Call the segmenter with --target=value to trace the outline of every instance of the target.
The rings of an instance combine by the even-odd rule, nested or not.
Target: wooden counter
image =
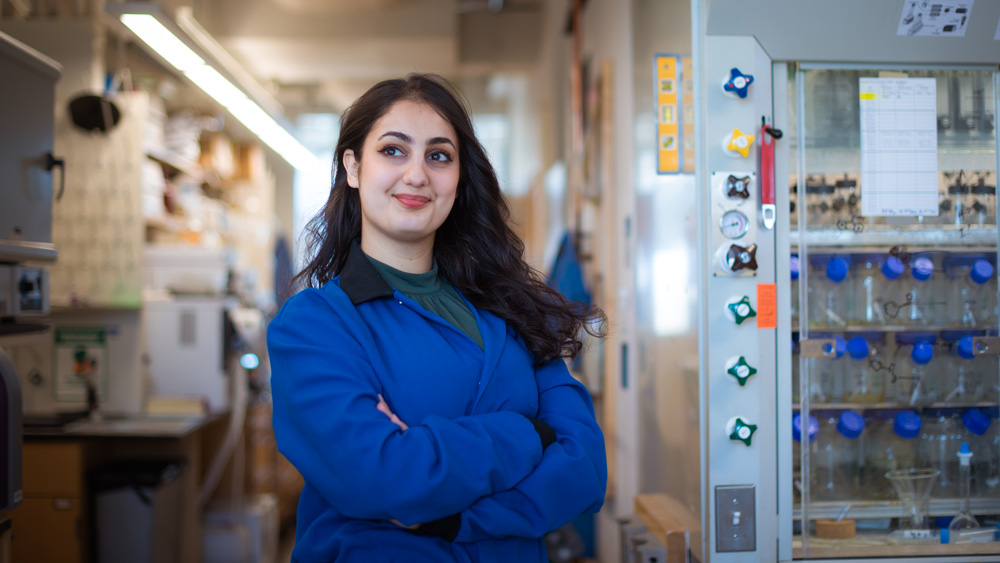
[[[81,420],[61,427],[26,427],[24,433],[24,503],[11,513],[14,533],[12,552],[14,562],[60,561],[85,563],[91,560],[93,550],[91,512],[91,498],[87,485],[88,472],[115,461],[125,459],[182,459],[186,465],[177,485],[181,493],[180,504],[179,541],[177,563],[201,562],[201,513],[199,498],[203,472],[202,462],[203,432],[223,423],[227,417],[210,416],[119,419],[100,421]]]
[[[665,563],[687,563],[689,550],[701,561],[701,521],[680,502],[665,494],[643,494],[635,497],[635,513],[654,537],[666,547],[667,558]]]

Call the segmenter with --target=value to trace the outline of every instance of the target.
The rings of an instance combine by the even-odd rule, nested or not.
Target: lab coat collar
[[[341,288],[355,306],[365,302],[382,297],[391,297],[395,294],[393,288],[381,278],[371,263],[364,254],[356,238],[352,244],[343,268],[339,274]]]

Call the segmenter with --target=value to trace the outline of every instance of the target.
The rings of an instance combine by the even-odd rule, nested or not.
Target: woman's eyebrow
[[[396,131],[389,131],[380,135],[379,140],[380,140],[386,137],[395,137],[408,144],[413,144],[413,138],[404,133]],[[440,136],[430,138],[427,142],[428,145],[433,145],[446,144],[455,147],[453,141],[447,137]]]

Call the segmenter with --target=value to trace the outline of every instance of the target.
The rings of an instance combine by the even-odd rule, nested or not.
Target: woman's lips
[[[425,205],[430,201],[428,197],[421,196],[402,194],[398,194],[394,196],[400,203],[409,208],[414,209],[419,208]]]

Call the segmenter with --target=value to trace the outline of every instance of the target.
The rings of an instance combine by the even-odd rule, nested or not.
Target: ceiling
[[[195,0],[192,12],[201,25],[254,75],[269,87],[290,116],[305,111],[340,111],[376,81],[417,71],[438,73],[458,82],[485,79],[497,73],[531,71],[539,57],[545,11],[544,0]]]

